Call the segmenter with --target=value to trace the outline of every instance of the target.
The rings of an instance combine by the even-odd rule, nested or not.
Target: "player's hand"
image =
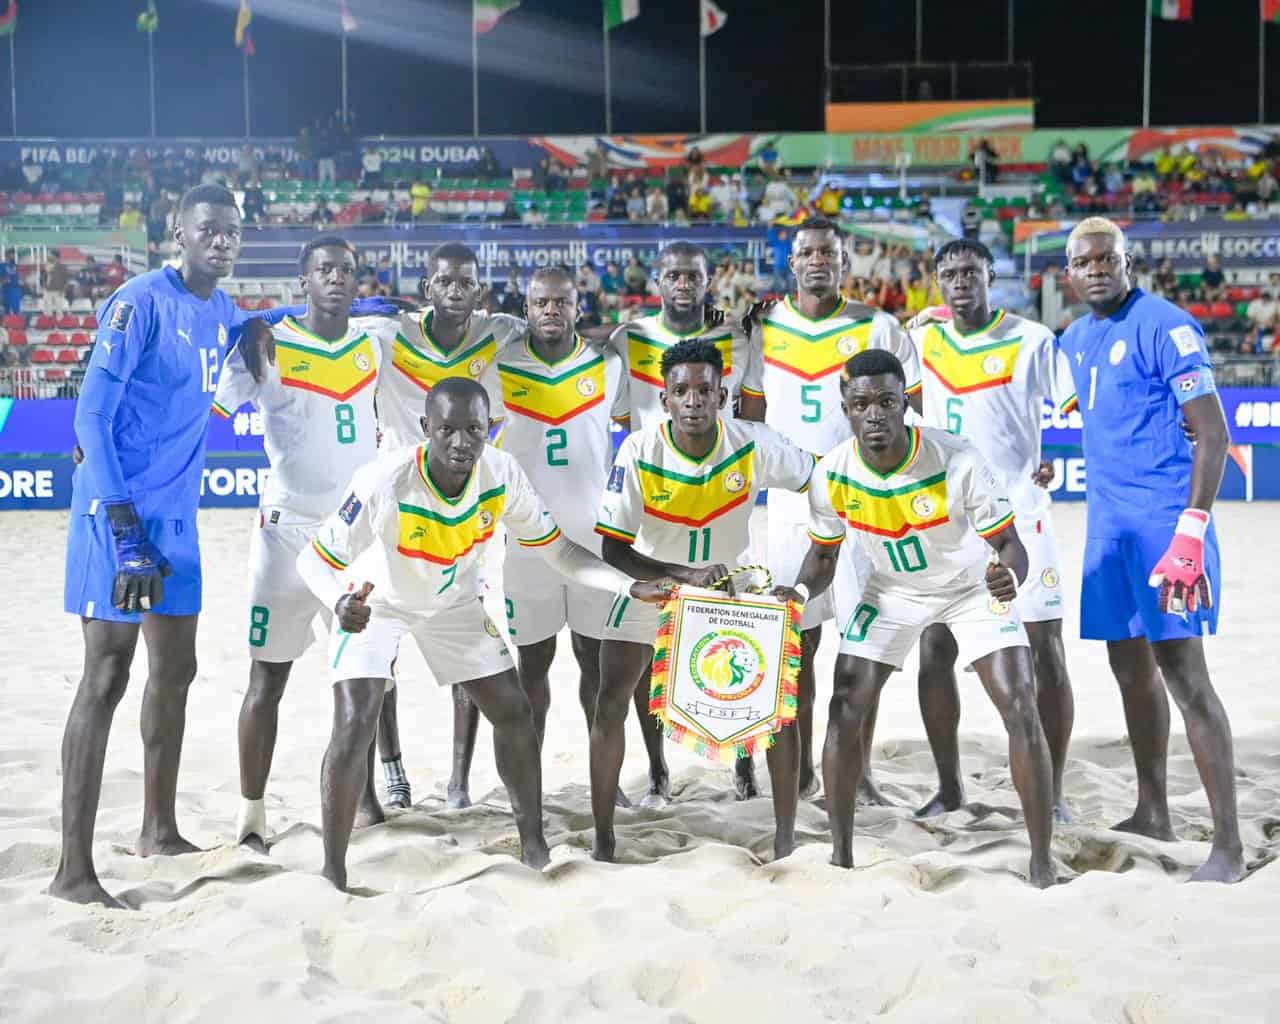
[[[340,628],[347,633],[360,633],[365,629],[370,619],[371,613],[366,601],[374,585],[366,580],[358,590],[342,596],[335,605],[335,615]]]
[[[742,318],[740,324],[744,333],[750,335],[753,329],[760,325],[763,319],[777,304],[778,300],[770,298],[757,301],[751,305]]]
[[[76,444],[71,454],[74,466],[78,466],[84,462],[84,454],[83,450],[79,444]]]
[[[802,606],[806,603],[805,597],[792,587],[779,585],[774,587],[770,592],[770,596],[784,602],[793,602]]]
[[[657,579],[645,581],[635,581],[629,590],[630,596],[644,603],[655,604],[662,604],[671,599],[678,584],[672,577],[663,577]]]
[[[1204,558],[1204,534],[1208,527],[1209,514],[1197,509],[1188,509],[1182,513],[1170,545],[1151,573],[1148,585],[1158,588],[1158,601],[1161,612],[1173,614],[1195,613],[1199,607],[1212,607],[1212,594]]]
[[[685,570],[680,581],[689,586],[706,589],[710,589],[721,580],[725,580],[724,585],[727,593],[733,596],[733,584],[728,567],[723,564],[719,563],[700,568]]]
[[[908,330],[924,327],[936,323],[948,323],[954,318],[948,306],[931,306],[924,309],[908,320],[904,326]]]
[[[1000,563],[996,562],[988,565],[986,570],[985,581],[989,593],[997,600],[1005,604],[1011,604],[1017,597],[1017,577],[1012,569]]]
[[[377,316],[394,317],[403,312],[414,312],[421,308],[418,304],[398,297],[382,296],[370,296],[353,300],[348,313],[352,317],[362,317]]]
[[[704,306],[704,325],[708,328],[715,328],[721,326],[724,322],[726,318],[726,312],[713,304],[709,303]]]
[[[266,379],[268,366],[274,366],[276,361],[275,338],[270,326],[265,320],[259,317],[253,317],[245,322],[238,346],[242,358],[247,369],[255,381],[260,384]]]
[[[147,612],[163,600],[163,578],[171,574],[172,570],[169,562],[147,537],[132,501],[103,503],[116,548],[117,570],[113,586],[112,603],[118,610],[128,613]]]
[[[1038,468],[1031,476],[1032,481],[1038,486],[1047,489],[1054,479],[1056,474],[1052,460],[1041,460]]]

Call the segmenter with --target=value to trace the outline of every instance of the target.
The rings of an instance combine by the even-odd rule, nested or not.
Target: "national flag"
[[[139,31],[148,34],[154,34],[158,29],[158,14],[154,0],[148,0],[147,8],[138,15],[136,21],[136,26]]]
[[[340,0],[340,22],[343,33],[350,33],[357,30],[358,24],[344,0]]]
[[[244,37],[243,52],[248,57],[255,57],[256,51],[251,30],[246,32]]]
[[[1280,23],[1280,0],[1261,0],[1261,10],[1262,20],[1266,22]]]
[[[1193,0],[1150,0],[1150,11],[1153,18],[1164,20],[1187,21],[1192,19],[1192,6]]]
[[[234,39],[236,47],[244,47],[246,36],[252,17],[252,13],[247,0],[241,0],[235,24]]]
[[[610,30],[638,17],[640,13],[640,0],[604,0],[605,27]]]
[[[501,18],[519,6],[521,0],[474,0],[473,13],[474,31],[478,34],[486,33],[494,29]]]
[[[710,36],[723,27],[727,19],[727,14],[711,0],[701,0],[701,36]]]
[[[0,36],[11,35],[15,32],[18,9],[17,0],[9,0],[8,8],[0,16]]]

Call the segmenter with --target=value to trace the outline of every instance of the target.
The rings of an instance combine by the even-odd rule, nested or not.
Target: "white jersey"
[[[723,382],[730,395],[722,417],[734,418],[732,406],[744,389],[757,394],[761,387],[759,362],[752,354],[752,347],[739,327],[727,322],[715,328],[700,327],[686,334],[679,334],[666,327],[660,313],[627,322],[615,336],[626,361],[630,388],[630,405],[633,429],[641,430],[662,422],[668,417],[659,397],[665,388],[661,367],[662,357],[666,350],[682,340],[697,338],[715,343],[723,358]]]
[[[911,331],[926,371],[923,405],[924,423],[962,436],[974,444],[1001,481],[1018,515],[1032,520],[1044,513],[1050,503],[1047,491],[1033,483],[1032,476],[1040,463],[1041,429],[1044,401],[1047,397],[1065,411],[1074,403],[1075,395],[1070,368],[1051,331],[1043,324],[998,310],[987,325],[975,333],[964,335],[951,323],[934,323]]]
[[[928,427],[910,427],[909,449],[901,464],[884,475],[863,463],[856,440],[845,443],[819,461],[810,492],[810,539],[819,544],[840,544],[849,530],[873,563],[873,583],[925,595],[949,588],[970,586],[983,580],[991,549],[984,541],[1014,524],[1014,513],[997,479],[974,446],[946,432]]]
[[[276,364],[267,368],[266,379],[259,385],[246,368],[238,349],[228,359],[220,376],[213,407],[215,413],[228,418],[245,402],[252,402],[262,412],[265,450],[272,468],[259,503],[264,507],[277,507],[317,522],[336,508],[353,473],[376,456],[377,436],[374,397],[394,323],[380,318],[352,319],[343,338],[331,342],[310,333],[290,317],[271,327],[276,346]]]
[[[566,535],[577,544],[599,554],[601,541],[593,529],[599,494],[603,493],[612,463],[611,420],[628,416],[628,393],[621,359],[611,349],[602,352],[586,347],[579,337],[572,352],[552,365],[535,354],[529,339],[508,346],[499,356],[496,365],[502,392],[502,414],[504,421],[498,445],[516,459]]]
[[[815,468],[813,456],[763,424],[721,418],[716,443],[708,454],[698,460],[682,453],[673,441],[668,420],[627,436],[620,448],[602,500],[597,532],[633,545],[638,553],[666,563],[697,566],[720,562],[733,566],[749,546],[749,519],[760,489],[770,488],[804,491]]]
[[[447,353],[433,337],[431,327],[434,311],[430,306],[420,312],[406,313],[400,317],[391,352],[391,365],[380,383],[378,394],[378,413],[384,448],[388,450],[417,445],[424,439],[419,419],[424,413],[426,395],[438,381],[447,377],[466,377],[480,382],[489,394],[491,407],[496,408],[500,400],[500,391],[492,364],[498,353],[510,342],[523,337],[527,328],[525,321],[503,314],[473,313],[461,343]]]
[[[763,393],[767,402],[766,423],[805,449],[821,457],[852,437],[850,425],[842,410],[841,381],[843,367],[850,357],[868,349],[885,349],[897,357],[904,367],[908,394],[921,388],[920,367],[915,348],[894,317],[864,304],[848,301],[828,316],[814,321],[799,312],[789,297],[776,305],[753,331],[752,347],[762,362],[762,388],[747,387],[748,393]]]
[[[445,498],[428,477],[426,444],[389,453],[356,471],[340,506],[324,523],[304,558],[313,554],[357,585],[366,580],[375,585],[368,603],[405,617],[419,616],[481,597],[477,572],[484,550],[501,521],[522,546],[537,547],[561,541],[560,531],[514,458],[486,444],[458,498]]]

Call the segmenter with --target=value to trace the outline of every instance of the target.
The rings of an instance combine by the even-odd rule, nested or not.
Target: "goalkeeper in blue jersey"
[[[1088,523],[1081,594],[1081,635],[1107,643],[1109,660],[1120,688],[1138,779],[1138,803],[1133,815],[1113,828],[1172,841],[1165,780],[1169,724],[1166,685],[1183,715],[1189,742],[1210,803],[1215,833],[1210,856],[1191,878],[1232,883],[1243,877],[1244,865],[1237,818],[1230,723],[1207,673],[1202,636],[1216,631],[1221,577],[1218,545],[1210,513],[1222,476],[1230,439],[1200,324],[1181,309],[1132,285],[1131,260],[1122,231],[1110,220],[1091,216],[1076,226],[1068,239],[1067,266],[1071,282],[1092,311],[1071,324],[1058,341],[1073,375],[1084,425],[1083,439],[1088,476]],[[1179,425],[1184,420],[1195,444],[1188,441]]]
[[[222,186],[202,184],[181,199],[174,236],[182,251],[181,266],[142,274],[120,287],[99,310],[99,329],[76,410],[75,429],[82,457],[73,480],[64,595],[65,611],[81,616],[85,650],[84,672],[70,711],[62,743],[62,856],[49,893],[71,901],[120,906],[98,882],[91,854],[107,739],[115,707],[124,694],[141,627],[148,653],[148,679],[142,709],[145,774],[144,816],[136,850],[140,856],[193,852],[196,848],[179,834],[175,818],[175,797],[188,687],[194,677],[196,624],[201,605],[201,574],[196,518],[204,459],[206,430],[219,372],[228,353],[239,343],[249,365],[259,372],[272,353],[267,330],[243,331],[250,319],[216,284],[230,274],[240,247],[240,215],[231,192]]]

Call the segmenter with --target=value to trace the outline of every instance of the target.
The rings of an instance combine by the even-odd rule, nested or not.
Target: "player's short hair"
[[[701,246],[693,242],[685,240],[677,240],[666,245],[659,253],[657,262],[660,268],[669,257],[683,256],[702,260],[704,270],[710,271],[710,261],[706,250]]]
[[[299,255],[299,267],[301,272],[306,273],[309,259],[312,253],[323,248],[338,248],[343,249],[350,253],[354,258],[359,257],[356,248],[349,240],[334,234],[319,236],[309,241],[302,246]]]
[[[940,265],[945,258],[963,255],[972,255],[983,261],[990,267],[994,267],[994,257],[989,248],[981,242],[974,239],[960,238],[948,241],[938,248],[934,255],[934,261],[935,267]]]
[[[882,349],[868,349],[853,356],[845,363],[841,377],[841,388],[843,392],[855,378],[889,374],[897,377],[904,387],[906,383],[905,371],[899,359],[889,351]]]
[[[834,221],[825,217],[810,217],[795,227],[794,232],[797,237],[801,232],[812,231],[830,231],[834,233],[843,245],[846,238],[846,232]]]
[[[429,280],[438,268],[439,262],[443,260],[452,260],[462,263],[474,263],[478,267],[478,257],[472,248],[462,243],[454,242],[448,242],[438,246],[430,252],[425,269],[418,282],[418,292],[421,298],[427,298],[427,288]]]
[[[531,276],[529,283],[531,285],[536,282],[551,284],[566,284],[576,289],[576,282],[574,277],[568,269],[560,265],[538,268]]]
[[[1092,234],[1104,234],[1113,238],[1122,252],[1128,248],[1125,236],[1121,228],[1113,221],[1107,218],[1098,216],[1090,216],[1082,220],[1073,228],[1068,237],[1067,242],[1068,247],[1081,236]]]
[[[714,366],[718,377],[723,375],[723,357],[718,347],[714,343],[701,338],[688,338],[674,344],[664,352],[661,361],[661,368],[664,379],[675,366],[683,364],[708,364]]]
[[[487,414],[490,407],[490,401],[486,389],[476,381],[468,377],[454,376],[444,378],[437,382],[428,393],[425,400],[425,408],[429,415],[434,402],[449,396],[461,401],[468,402],[477,397],[481,399]]]
[[[239,211],[234,195],[229,188],[223,185],[210,183],[197,185],[185,192],[182,196],[179,203],[179,215],[184,214],[199,204],[207,204],[213,206],[229,206]]]

